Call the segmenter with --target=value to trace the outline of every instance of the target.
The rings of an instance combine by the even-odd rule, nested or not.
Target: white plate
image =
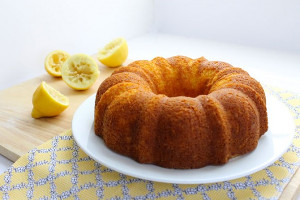
[[[234,179],[248,175],[258,171],[268,166],[274,162],[285,153],[292,141],[295,127],[292,116],[284,105],[272,96],[267,95],[267,104],[269,123],[269,131],[262,136],[256,149],[250,153],[230,160],[227,164],[220,166],[208,166],[203,168],[197,169],[180,170],[174,169],[168,169],[148,164],[140,164],[129,158],[115,153],[106,147],[102,139],[94,134],[94,107],[95,95],[93,95],[82,103],[73,116],[72,127],[73,135],[77,143],[82,149],[86,153],[96,161],[114,170],[124,174],[148,180],[171,183],[186,184],[191,184],[210,183]]]

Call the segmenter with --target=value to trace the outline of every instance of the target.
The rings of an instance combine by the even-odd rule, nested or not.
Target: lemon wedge
[[[98,77],[100,73],[98,68],[98,64],[96,62],[91,56],[84,54],[77,54],[73,55],[63,64],[61,69],[62,77],[65,83],[72,88],[78,90],[85,90],[89,88],[94,84]]]
[[[61,50],[56,50],[51,52],[50,52],[45,59],[44,64],[46,71],[51,75],[55,77],[61,77],[61,68],[62,64],[71,56],[66,52]]]
[[[123,38],[118,38],[105,45],[105,47],[99,51],[97,57],[100,62],[105,65],[109,67],[117,67],[123,64],[127,58],[128,54],[128,46],[126,40]]]
[[[56,90],[52,87],[47,84],[43,81],[37,88],[34,93],[32,99],[33,108],[32,111],[31,115],[33,118],[50,117],[59,115],[62,112],[69,106],[69,99],[58,91]]]

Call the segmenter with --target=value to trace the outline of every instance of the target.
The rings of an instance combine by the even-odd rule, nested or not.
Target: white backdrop
[[[158,32],[188,36],[197,37],[202,39],[206,39],[265,48],[288,51],[300,52],[300,0],[207,0],[155,0],[155,9],[156,25]]]
[[[78,53],[92,54],[96,52],[112,39],[121,36],[127,39],[138,36],[149,31],[153,22],[153,0],[113,0],[54,0],[48,1],[42,0],[0,0],[0,57],[1,61],[0,66],[1,74],[0,85],[0,89],[2,89],[36,76],[46,72],[43,67],[44,57],[52,50],[61,49],[66,51],[71,54]]]
[[[3,79],[0,79],[0,90],[44,73],[43,62],[46,55],[51,51],[57,49],[65,50],[71,53],[82,53],[93,54],[107,42],[116,37],[121,36],[130,39],[144,34],[154,29],[158,32],[218,41],[296,53],[300,53],[300,1],[296,0],[229,0],[225,1],[221,0],[89,0],[66,0],[62,1],[56,0],[49,1],[31,0],[24,1],[18,0],[0,0],[0,55],[1,63],[0,68]]]

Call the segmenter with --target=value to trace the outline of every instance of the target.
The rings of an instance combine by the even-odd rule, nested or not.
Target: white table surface
[[[203,56],[210,60],[219,60],[227,62],[234,66],[243,68],[248,71],[250,75],[254,77],[262,83],[280,87],[294,92],[300,94],[300,54],[295,52],[285,52],[275,51],[271,49],[261,49],[250,47],[204,40],[193,38],[189,38],[165,34],[149,33],[128,41],[129,49],[129,58],[133,60],[142,59],[151,59],[157,56],[168,57],[176,55],[183,55],[195,58]],[[0,155],[0,174],[4,172],[8,167],[12,165],[11,161]],[[9,80],[9,77],[3,77],[6,78]]]

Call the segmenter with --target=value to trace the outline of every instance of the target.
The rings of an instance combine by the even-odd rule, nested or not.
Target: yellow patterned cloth
[[[292,144],[286,153],[277,161],[266,168],[251,175],[234,180],[209,184],[172,184],[149,181],[125,175],[112,170],[96,162],[84,153],[78,146],[74,140],[70,130],[60,135],[32,150],[18,160],[5,172],[0,177],[0,198],[3,199],[277,199],[294,174],[298,167],[300,156],[300,96],[287,91],[266,87],[267,91],[281,100],[290,110],[294,117],[296,126],[294,139]]]

